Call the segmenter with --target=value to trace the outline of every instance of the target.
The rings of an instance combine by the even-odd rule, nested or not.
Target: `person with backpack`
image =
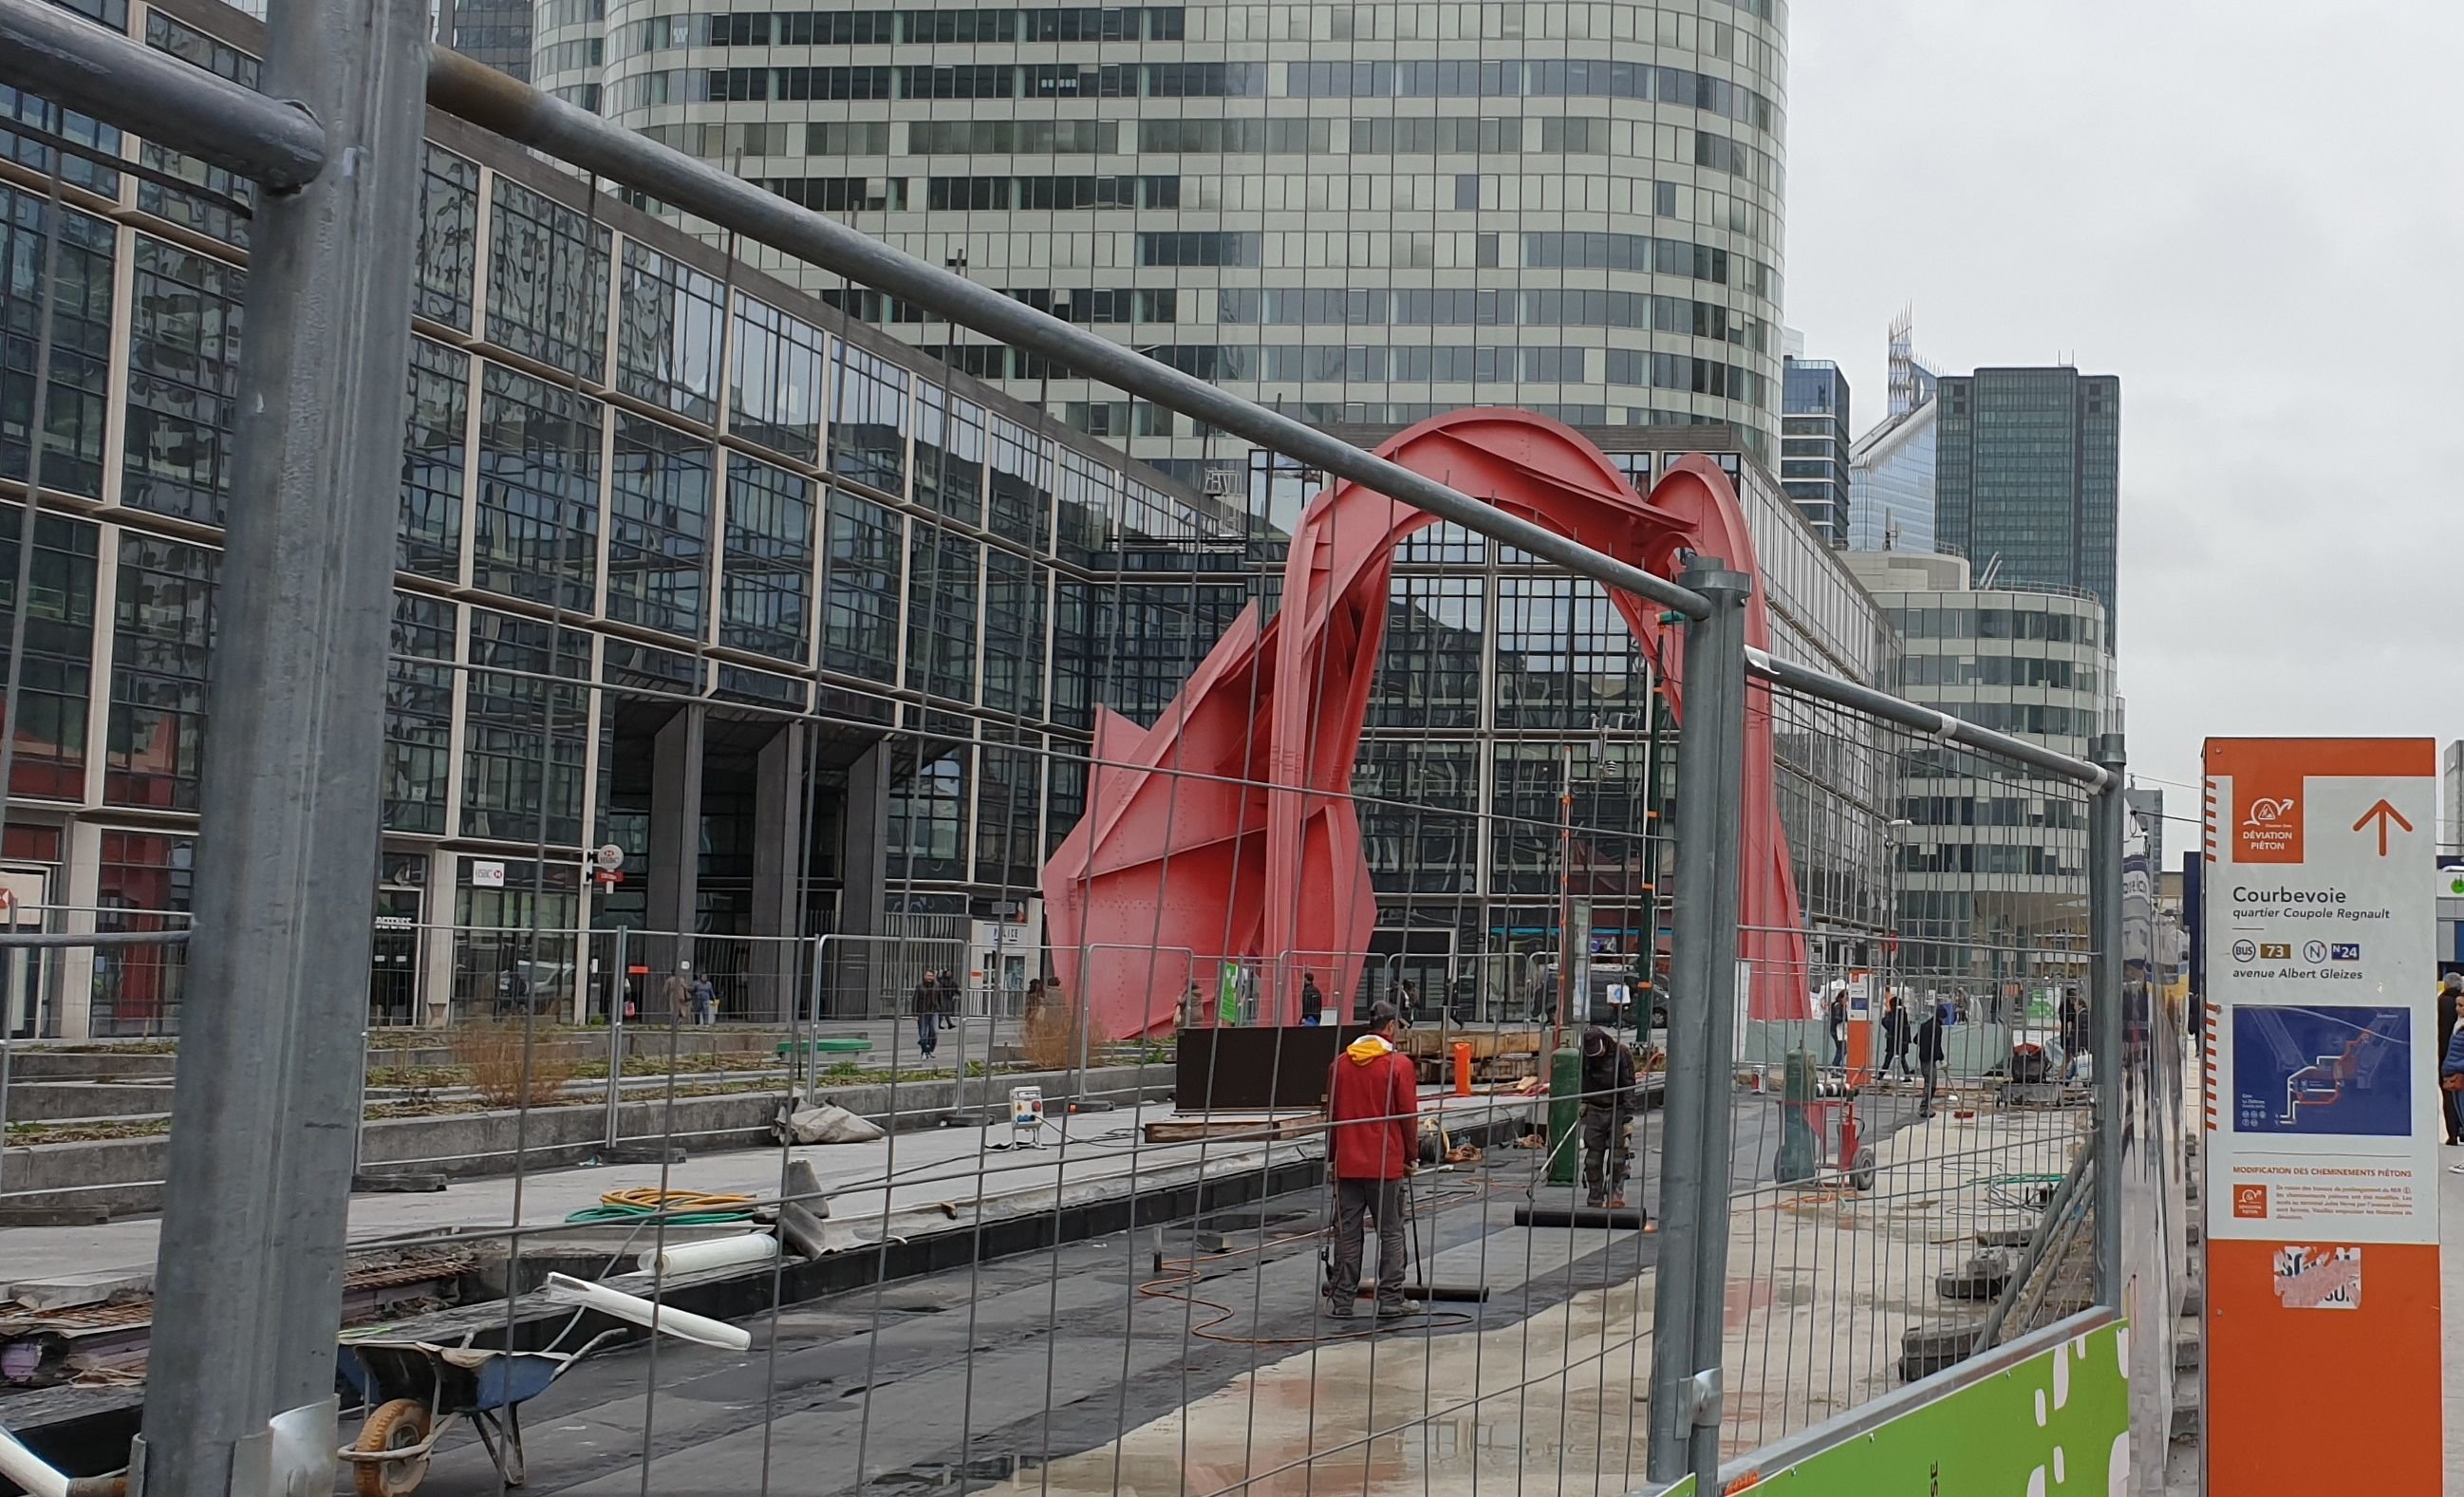
[[[1301,1022],[1304,1025],[1316,1026],[1322,1024],[1325,1000],[1324,995],[1315,982],[1313,974],[1305,973],[1300,997]]]

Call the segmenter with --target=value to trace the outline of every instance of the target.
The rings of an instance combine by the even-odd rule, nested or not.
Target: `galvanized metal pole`
[[[263,92],[253,91],[42,0],[0,0],[0,80],[242,174],[275,191],[288,191],[316,179],[329,156],[319,95],[278,87],[269,67]]]
[[[2123,948],[2123,870],[2126,811],[2123,787],[2126,758],[2123,736],[2109,733],[2094,739],[2090,755],[2109,777],[2092,801],[2089,858],[2089,883],[2095,1128],[2101,1156],[2095,1182],[2097,1281],[2100,1303],[2118,1310],[2123,1308],[2123,1200],[2125,1170],[2134,1162],[2123,1145],[2123,1085],[2125,1034]]]
[[[1742,811],[1740,801],[1746,690],[1745,618],[1751,579],[1699,557],[1680,582],[1712,603],[1709,617],[1687,624],[1684,647],[1685,714],[1679,743],[1674,942],[1660,1210],[1660,1265],[1656,1283],[1648,1473],[1653,1482],[1674,1482],[1693,1470],[1704,1491],[1716,1490],[1722,1319],[1719,1308],[1726,1270],[1731,1062]]]
[[[216,731],[204,758],[198,887],[158,1264],[146,1408],[130,1489],[143,1497],[331,1492],[336,1473],[335,1361],[359,1078],[349,1046],[362,1026],[371,933],[367,911],[378,862],[383,725],[421,148],[427,11],[420,0],[273,0],[261,83],[271,97],[299,99],[323,125],[328,169],[299,191],[262,194],[253,225],[225,570],[209,701]]]

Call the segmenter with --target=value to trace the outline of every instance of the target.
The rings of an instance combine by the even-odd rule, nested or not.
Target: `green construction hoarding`
[[[1766,1467],[1729,1485],[1728,1491],[1809,1497],[2058,1497],[2125,1491],[2129,1466],[2126,1327],[2111,1324],[1943,1394],[1898,1417],[1779,1469]]]

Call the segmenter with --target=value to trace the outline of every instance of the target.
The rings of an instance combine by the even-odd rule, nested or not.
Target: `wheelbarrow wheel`
[[[353,1446],[356,1451],[374,1453],[418,1445],[427,1440],[432,1421],[428,1405],[416,1399],[397,1398],[382,1404],[367,1417]],[[357,1497],[409,1497],[421,1485],[429,1469],[429,1456],[426,1453],[397,1461],[354,1464]]]

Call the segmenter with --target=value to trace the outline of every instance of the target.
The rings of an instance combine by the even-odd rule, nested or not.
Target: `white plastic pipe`
[[[0,1428],[0,1473],[19,1486],[31,1497],[68,1497],[70,1486],[69,1478],[52,1467],[5,1430]]]
[[[765,1263],[779,1256],[779,1239],[765,1233],[754,1232],[736,1237],[679,1244],[666,1247],[646,1249],[638,1256],[637,1265],[642,1271],[655,1272],[663,1277],[727,1267]]]
[[[697,1343],[739,1352],[750,1347],[749,1332],[711,1318],[662,1306],[642,1297],[552,1271],[542,1286],[548,1296],[561,1303],[583,1305],[626,1321]],[[64,1486],[56,1497],[65,1497]]]

